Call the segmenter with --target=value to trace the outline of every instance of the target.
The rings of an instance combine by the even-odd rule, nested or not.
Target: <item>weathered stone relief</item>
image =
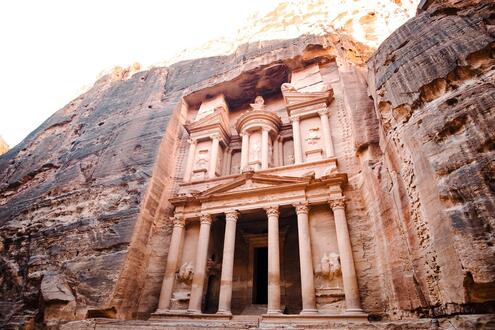
[[[191,284],[194,273],[194,267],[191,262],[187,262],[183,263],[179,270],[177,274],[177,279],[179,283]]]
[[[313,127],[308,130],[308,134],[305,140],[306,140],[309,145],[313,145],[318,144],[321,136],[319,127]]]
[[[209,161],[210,158],[208,149],[203,149],[198,151],[197,158],[195,165],[195,169],[208,169]]]

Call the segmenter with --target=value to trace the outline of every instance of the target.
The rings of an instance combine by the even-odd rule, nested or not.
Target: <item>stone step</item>
[[[267,306],[266,304],[260,305],[262,304],[253,304],[245,307],[243,311],[242,310],[241,315],[259,315],[266,314],[267,310]]]

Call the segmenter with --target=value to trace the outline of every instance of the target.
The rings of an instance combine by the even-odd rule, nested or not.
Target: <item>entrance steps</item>
[[[268,313],[267,312],[267,305],[265,304],[252,304],[247,306],[246,306],[242,312],[241,311],[241,315],[252,316],[260,315]]]

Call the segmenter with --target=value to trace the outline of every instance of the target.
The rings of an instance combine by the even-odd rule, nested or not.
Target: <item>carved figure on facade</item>
[[[195,166],[196,164],[196,169],[199,169],[208,168],[209,160],[209,151],[206,149],[202,149],[204,150],[199,150],[197,160]]]
[[[254,146],[253,151],[254,155],[253,153],[254,158],[252,159],[257,160],[261,159],[261,147],[260,143],[256,143]]]
[[[295,161],[294,156],[293,154],[289,154],[287,157],[287,164],[289,165],[294,164]]]
[[[319,275],[328,280],[331,281],[335,278],[341,274],[341,269],[340,258],[337,253],[332,252],[327,255],[326,252],[321,259],[320,264],[320,271]]]
[[[185,262],[180,268],[177,274],[177,279],[179,283],[191,284],[193,278],[194,272],[194,266],[189,262]]]
[[[254,103],[250,104],[251,108],[254,110],[263,110],[264,108],[264,100],[262,96],[257,96],[255,99]]]
[[[313,145],[317,144],[319,141],[321,137],[318,126],[315,128],[310,128],[308,132],[308,134],[305,140],[308,144]]]
[[[220,274],[221,268],[221,264],[217,263],[214,259],[214,256],[208,258],[206,268],[206,273],[210,276],[216,276]]]

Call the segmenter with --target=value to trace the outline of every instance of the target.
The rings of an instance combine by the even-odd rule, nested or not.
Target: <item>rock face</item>
[[[92,89],[57,112],[17,146],[0,157],[0,327],[56,326],[67,321],[98,317],[129,319],[146,318],[156,309],[167,257],[171,231],[169,198],[178,189],[186,150],[182,145],[187,135],[180,127],[184,115],[181,111],[183,96],[240,78],[246,88],[260,80],[256,73],[275,64],[307,64],[321,58],[338,63],[323,74],[335,87],[339,111],[334,119],[339,166],[350,168],[349,226],[363,307],[374,318],[396,319],[492,311],[495,298],[494,199],[495,92],[494,81],[494,4],[490,1],[423,1],[419,9],[419,14],[390,36],[369,60],[367,69],[363,64],[372,49],[340,33],[244,44],[232,55],[196,59],[132,74],[127,70],[117,70],[99,80]]]
[[[495,136],[493,129],[495,122],[495,4],[491,1],[439,1],[421,3],[419,15],[394,32],[378,49],[369,61],[369,82],[378,121],[368,119],[370,129],[379,132],[379,136],[361,141],[360,154],[367,177],[365,183],[368,205],[376,222],[376,238],[383,241],[382,254],[384,268],[383,293],[390,304],[389,308],[401,311],[417,311],[421,315],[435,315],[455,312],[484,311],[492,309],[495,295],[495,269],[494,228],[495,210],[494,159]]]

